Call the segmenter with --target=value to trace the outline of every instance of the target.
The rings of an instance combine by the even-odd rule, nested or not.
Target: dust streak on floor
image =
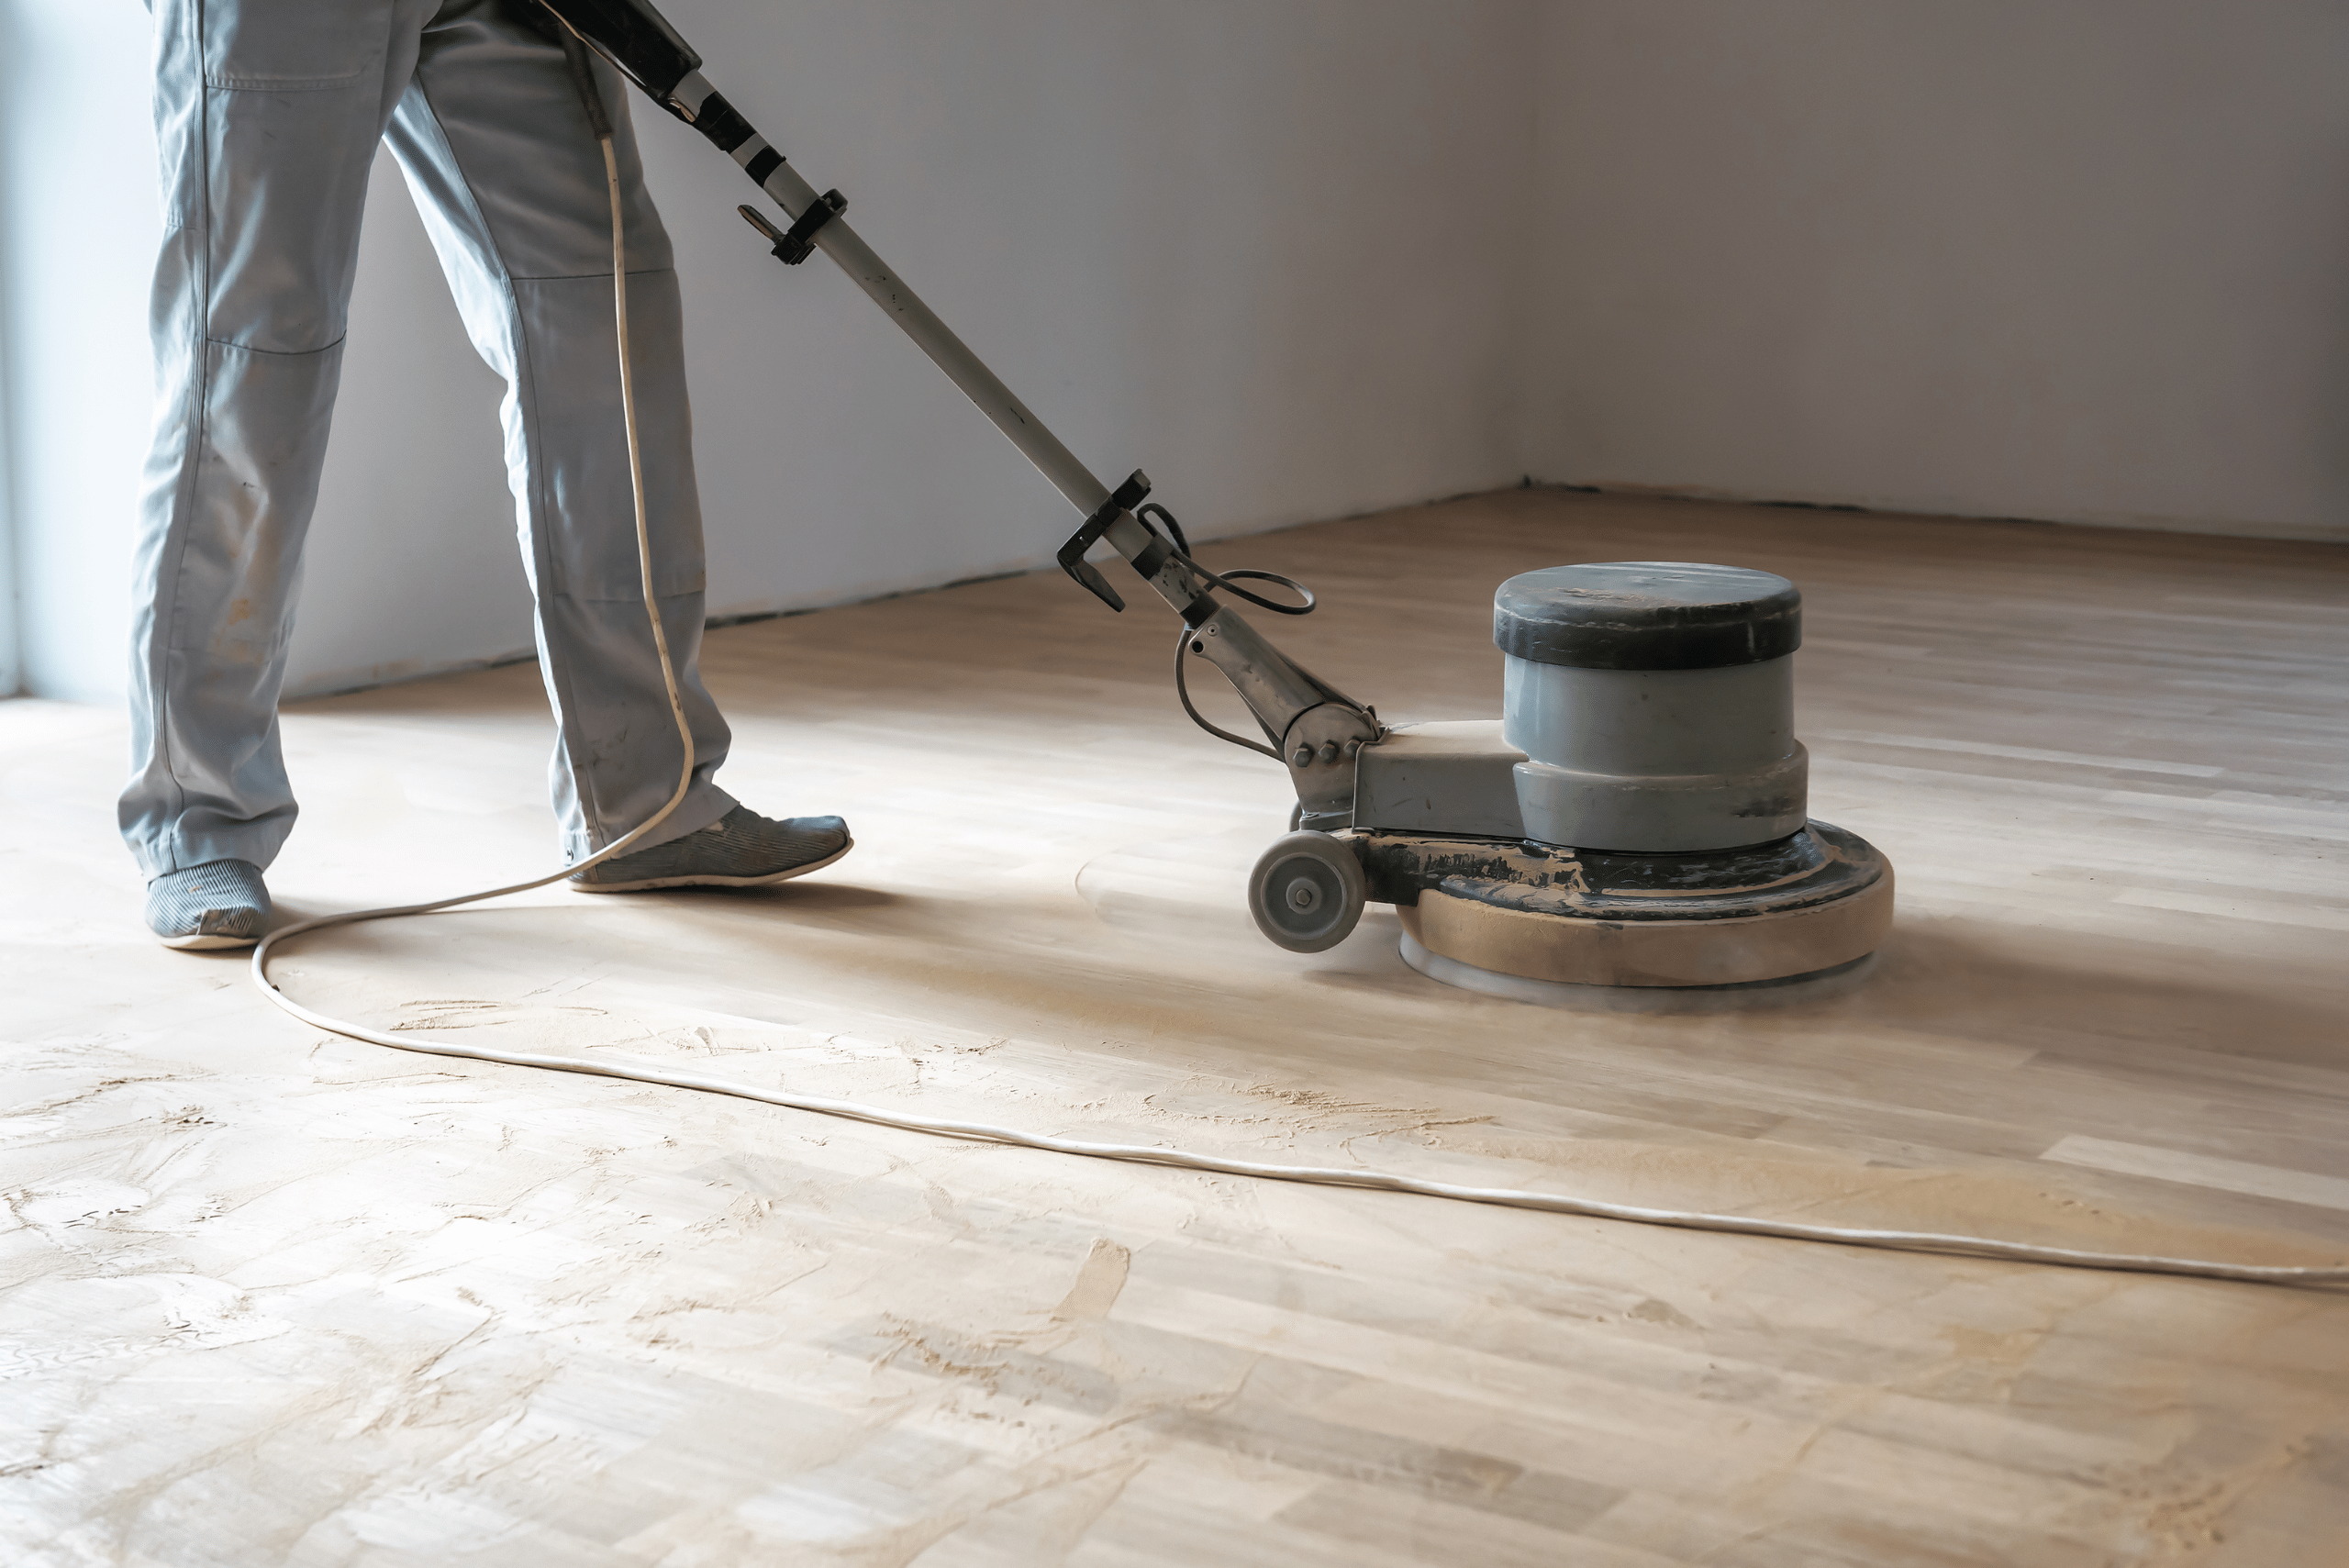
[[[238,961],[157,951],[110,825],[123,743],[113,714],[23,702],[0,708],[8,809],[6,1102],[0,1116],[0,1541],[15,1564],[2338,1564],[2349,1541],[2349,1296],[1865,1252],[1074,1162],[590,1079],[401,1055],[306,1029],[257,999]],[[1327,955],[1285,956],[1253,935],[1238,890],[1287,808],[1278,773],[1184,723],[1166,682],[1173,623],[1147,609],[1117,617],[1052,573],[718,631],[706,669],[738,732],[724,783],[768,812],[843,811],[860,848],[819,877],[756,895],[567,896],[338,934],[293,950],[282,977],[307,1001],[414,1030],[634,1054],[948,1115],[1684,1206],[2272,1262],[2349,1257],[2348,552],[2326,547],[1619,499],[1536,490],[1291,530],[1207,552],[1310,580],[1326,611],[1272,629],[1305,662],[1394,718],[1497,714],[1490,591],[1513,572],[1582,559],[1709,559],[1787,573],[1809,595],[1798,696],[1819,817],[1865,833],[1899,867],[1899,922],[1864,985],[1763,1011],[1545,1010],[1446,990],[1403,968],[1387,911]],[[303,705],[285,722],[306,817],[272,878],[289,916],[519,877],[550,852],[541,783],[550,728],[533,670],[519,667]]]

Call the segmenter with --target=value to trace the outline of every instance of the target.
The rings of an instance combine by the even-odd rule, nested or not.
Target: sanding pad
[[[1369,834],[1355,844],[1377,898],[1396,904],[1406,932],[1405,955],[1432,955],[1492,974],[1554,984],[1599,986],[1692,987],[1750,984],[1839,970],[1874,952],[1890,927],[1895,881],[1889,861],[1859,836],[1815,820],[1785,840],[1747,849],[1681,854],[1605,853],[1497,841]],[[1473,980],[1422,962],[1413,965],[1441,980]]]

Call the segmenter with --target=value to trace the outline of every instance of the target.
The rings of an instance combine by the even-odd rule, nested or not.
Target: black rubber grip
[[[703,101],[693,122],[696,128],[720,150],[729,153],[755,134],[753,128],[721,95],[713,92]]]
[[[647,0],[538,0],[589,45],[603,54],[664,108],[676,112],[668,98],[684,77],[700,67],[702,59]]]

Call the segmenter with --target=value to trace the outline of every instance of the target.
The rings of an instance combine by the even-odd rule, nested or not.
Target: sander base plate
[[[1787,839],[1743,850],[1667,855],[1597,852],[1531,845],[1369,836],[1358,847],[1378,898],[1396,905],[1404,927],[1407,962],[1418,953],[1487,975],[1559,985],[1675,988],[1743,986],[1842,971],[1874,952],[1890,926],[1895,881],[1889,862],[1858,836],[1815,820]],[[1431,976],[1480,989],[1474,982],[1415,961]]]

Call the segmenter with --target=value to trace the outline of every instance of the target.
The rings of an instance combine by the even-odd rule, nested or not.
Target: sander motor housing
[[[1353,753],[1352,804],[1341,823],[1317,817],[1268,850],[1250,880],[1251,912],[1266,936],[1292,951],[1321,951],[1348,935],[1368,901],[1397,906],[1407,962],[1440,979],[1520,994],[1525,987],[1486,981],[1646,986],[1717,986],[1787,979],[1850,966],[1876,950],[1890,922],[1894,878],[1888,862],[1857,836],[1808,818],[1808,754],[1794,734],[1792,664],[1800,641],[1801,595],[1791,581],[1766,572],[1698,563],[1632,562],[1562,566],[1510,578],[1496,594],[1493,637],[1505,656],[1501,719],[1395,725]]]

